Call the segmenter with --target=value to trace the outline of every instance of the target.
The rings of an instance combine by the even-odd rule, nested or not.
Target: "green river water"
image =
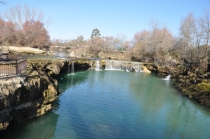
[[[0,132],[0,139],[168,139],[172,138],[177,139],[203,139],[210,138],[210,109],[186,98],[179,93],[172,85],[172,81],[158,78],[154,75],[140,72],[135,73],[120,71],[93,71],[77,72],[73,75],[62,74],[57,79],[59,83],[60,90],[62,93],[53,105],[53,110],[45,115],[41,117],[33,119],[23,124],[10,128],[5,131]]]

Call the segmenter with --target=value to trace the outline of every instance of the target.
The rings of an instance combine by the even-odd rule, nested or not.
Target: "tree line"
[[[56,39],[50,40],[50,37],[48,33],[47,26],[43,12],[34,8],[26,6],[16,6],[4,12],[0,18],[0,45],[4,45],[27,46],[43,48],[52,45],[72,47],[80,49],[85,49],[95,57],[98,57],[101,52],[109,54],[114,51],[120,52],[120,53],[125,55],[132,60],[137,61],[142,61],[153,62],[159,64],[175,64],[178,62],[182,61],[190,63],[194,62],[198,62],[202,59],[209,59],[210,52],[208,48],[210,40],[210,16],[209,11],[204,11],[203,15],[196,17],[191,13],[181,19],[179,29],[179,34],[175,37],[166,26],[161,26],[155,21],[151,21],[150,24],[149,29],[145,29],[137,32],[131,40],[127,40],[126,36],[120,33],[117,37],[109,36],[103,36],[98,28],[93,29],[89,39],[86,39],[81,35],[74,39],[70,40],[66,40]]]
[[[45,46],[50,45],[50,37],[46,28],[46,22],[44,22],[44,15],[42,11],[35,9],[37,8],[31,8],[26,5],[24,6],[17,6],[12,8],[7,11],[4,12],[0,18],[0,45],[9,45],[22,46],[41,47]]]
[[[83,36],[81,35],[76,38],[77,39],[67,40],[57,39],[53,39],[51,43],[54,46],[66,46],[73,47],[86,49],[87,47],[87,51],[89,51],[94,57],[98,57],[98,56],[100,52],[106,53],[110,53],[113,51],[126,51],[128,47],[131,47],[130,41],[127,41],[125,35],[120,34],[116,37],[110,36],[101,36],[100,31],[99,29],[95,28],[94,30],[93,28],[91,35],[89,39],[85,40]]]
[[[150,25],[150,29],[137,32],[134,36],[132,40],[127,40],[125,35],[120,34],[116,37],[110,36],[102,36],[98,28],[94,29],[93,28],[90,38],[85,41],[82,35],[77,37],[76,39],[64,41],[60,40],[53,40],[51,44],[58,45],[63,45],[80,47],[88,46],[88,50],[93,53],[96,58],[100,52],[110,53],[112,51],[118,51],[127,54],[131,60],[138,61],[145,61],[152,62],[156,63],[160,65],[171,64],[175,64],[183,61],[187,63],[193,63],[200,62],[201,59],[209,59],[210,52],[208,47],[210,40],[210,16],[209,11],[204,11],[203,15],[197,18],[191,13],[181,19],[179,29],[179,34],[175,37],[166,26],[161,26],[155,21],[151,21]]]

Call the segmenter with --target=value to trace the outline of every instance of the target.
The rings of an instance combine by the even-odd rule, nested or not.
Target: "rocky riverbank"
[[[18,124],[26,121],[29,119],[40,116],[44,114],[52,109],[52,102],[57,99],[58,95],[59,95],[58,84],[57,80],[54,79],[50,76],[59,74],[61,72],[70,72],[69,69],[72,68],[72,62],[74,62],[74,66],[75,70],[87,70],[89,67],[88,61],[84,60],[69,61],[65,60],[38,60],[32,59],[27,61],[28,63],[26,71],[24,71],[24,75],[20,76],[21,77],[16,77],[1,79],[0,84],[0,130],[4,130],[10,126]]]
[[[22,77],[16,77],[8,79],[1,79],[0,88],[0,122],[0,130],[4,130],[5,129],[9,126],[21,123],[29,119],[40,116],[52,109],[52,102],[57,99],[59,93],[58,90],[58,85],[57,81],[53,79],[44,72],[42,72],[32,71],[31,73],[26,76]]]
[[[208,70],[207,67],[203,66],[199,64],[179,65],[179,64],[173,67],[165,66],[159,67],[161,66],[155,66],[155,68],[150,66],[149,69],[157,73],[157,76],[160,77],[164,78],[165,77],[168,75],[170,75],[174,82],[174,86],[184,95],[191,99],[195,100],[199,103],[203,105],[210,106],[210,73],[206,72]]]

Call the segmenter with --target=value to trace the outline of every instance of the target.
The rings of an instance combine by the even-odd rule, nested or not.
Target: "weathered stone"
[[[19,123],[23,122],[28,119],[44,114],[50,110],[52,109],[51,104],[57,97],[58,93],[57,81],[53,79],[46,74],[42,74],[42,76],[28,76],[25,78],[13,78],[1,82],[2,85],[0,95],[1,93],[0,102],[0,130],[4,130],[10,125],[18,124]],[[37,75],[38,71],[33,71],[31,75],[35,74],[33,75]],[[38,109],[40,109],[40,113],[38,113]],[[47,95],[43,95],[46,93],[47,91]]]
[[[7,122],[3,122],[5,123],[0,123],[0,128],[1,130],[5,130],[9,125],[9,123]]]
[[[38,72],[34,70],[35,71],[31,71],[33,72],[28,75],[29,76],[35,76],[40,74]]]
[[[150,73],[151,73],[151,71],[147,69],[146,65],[143,70],[143,72]]]
[[[48,73],[52,74],[56,74],[56,75],[60,73],[61,68],[63,67],[64,63],[57,61],[59,62],[55,62],[47,65],[46,68],[46,69],[50,71]]]

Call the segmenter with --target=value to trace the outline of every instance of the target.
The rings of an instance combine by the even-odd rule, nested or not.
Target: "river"
[[[82,139],[148,139],[161,139],[176,138],[185,139],[210,138],[210,125],[210,109],[195,102],[181,95],[172,85],[172,81],[158,78],[153,74],[139,72],[109,71],[93,71],[89,71],[77,72],[73,75],[62,74],[57,79],[59,83],[60,90],[62,93],[53,105],[53,110],[47,114],[38,118],[33,119],[23,124],[10,128],[5,131],[0,132],[0,138],[3,139]]]

